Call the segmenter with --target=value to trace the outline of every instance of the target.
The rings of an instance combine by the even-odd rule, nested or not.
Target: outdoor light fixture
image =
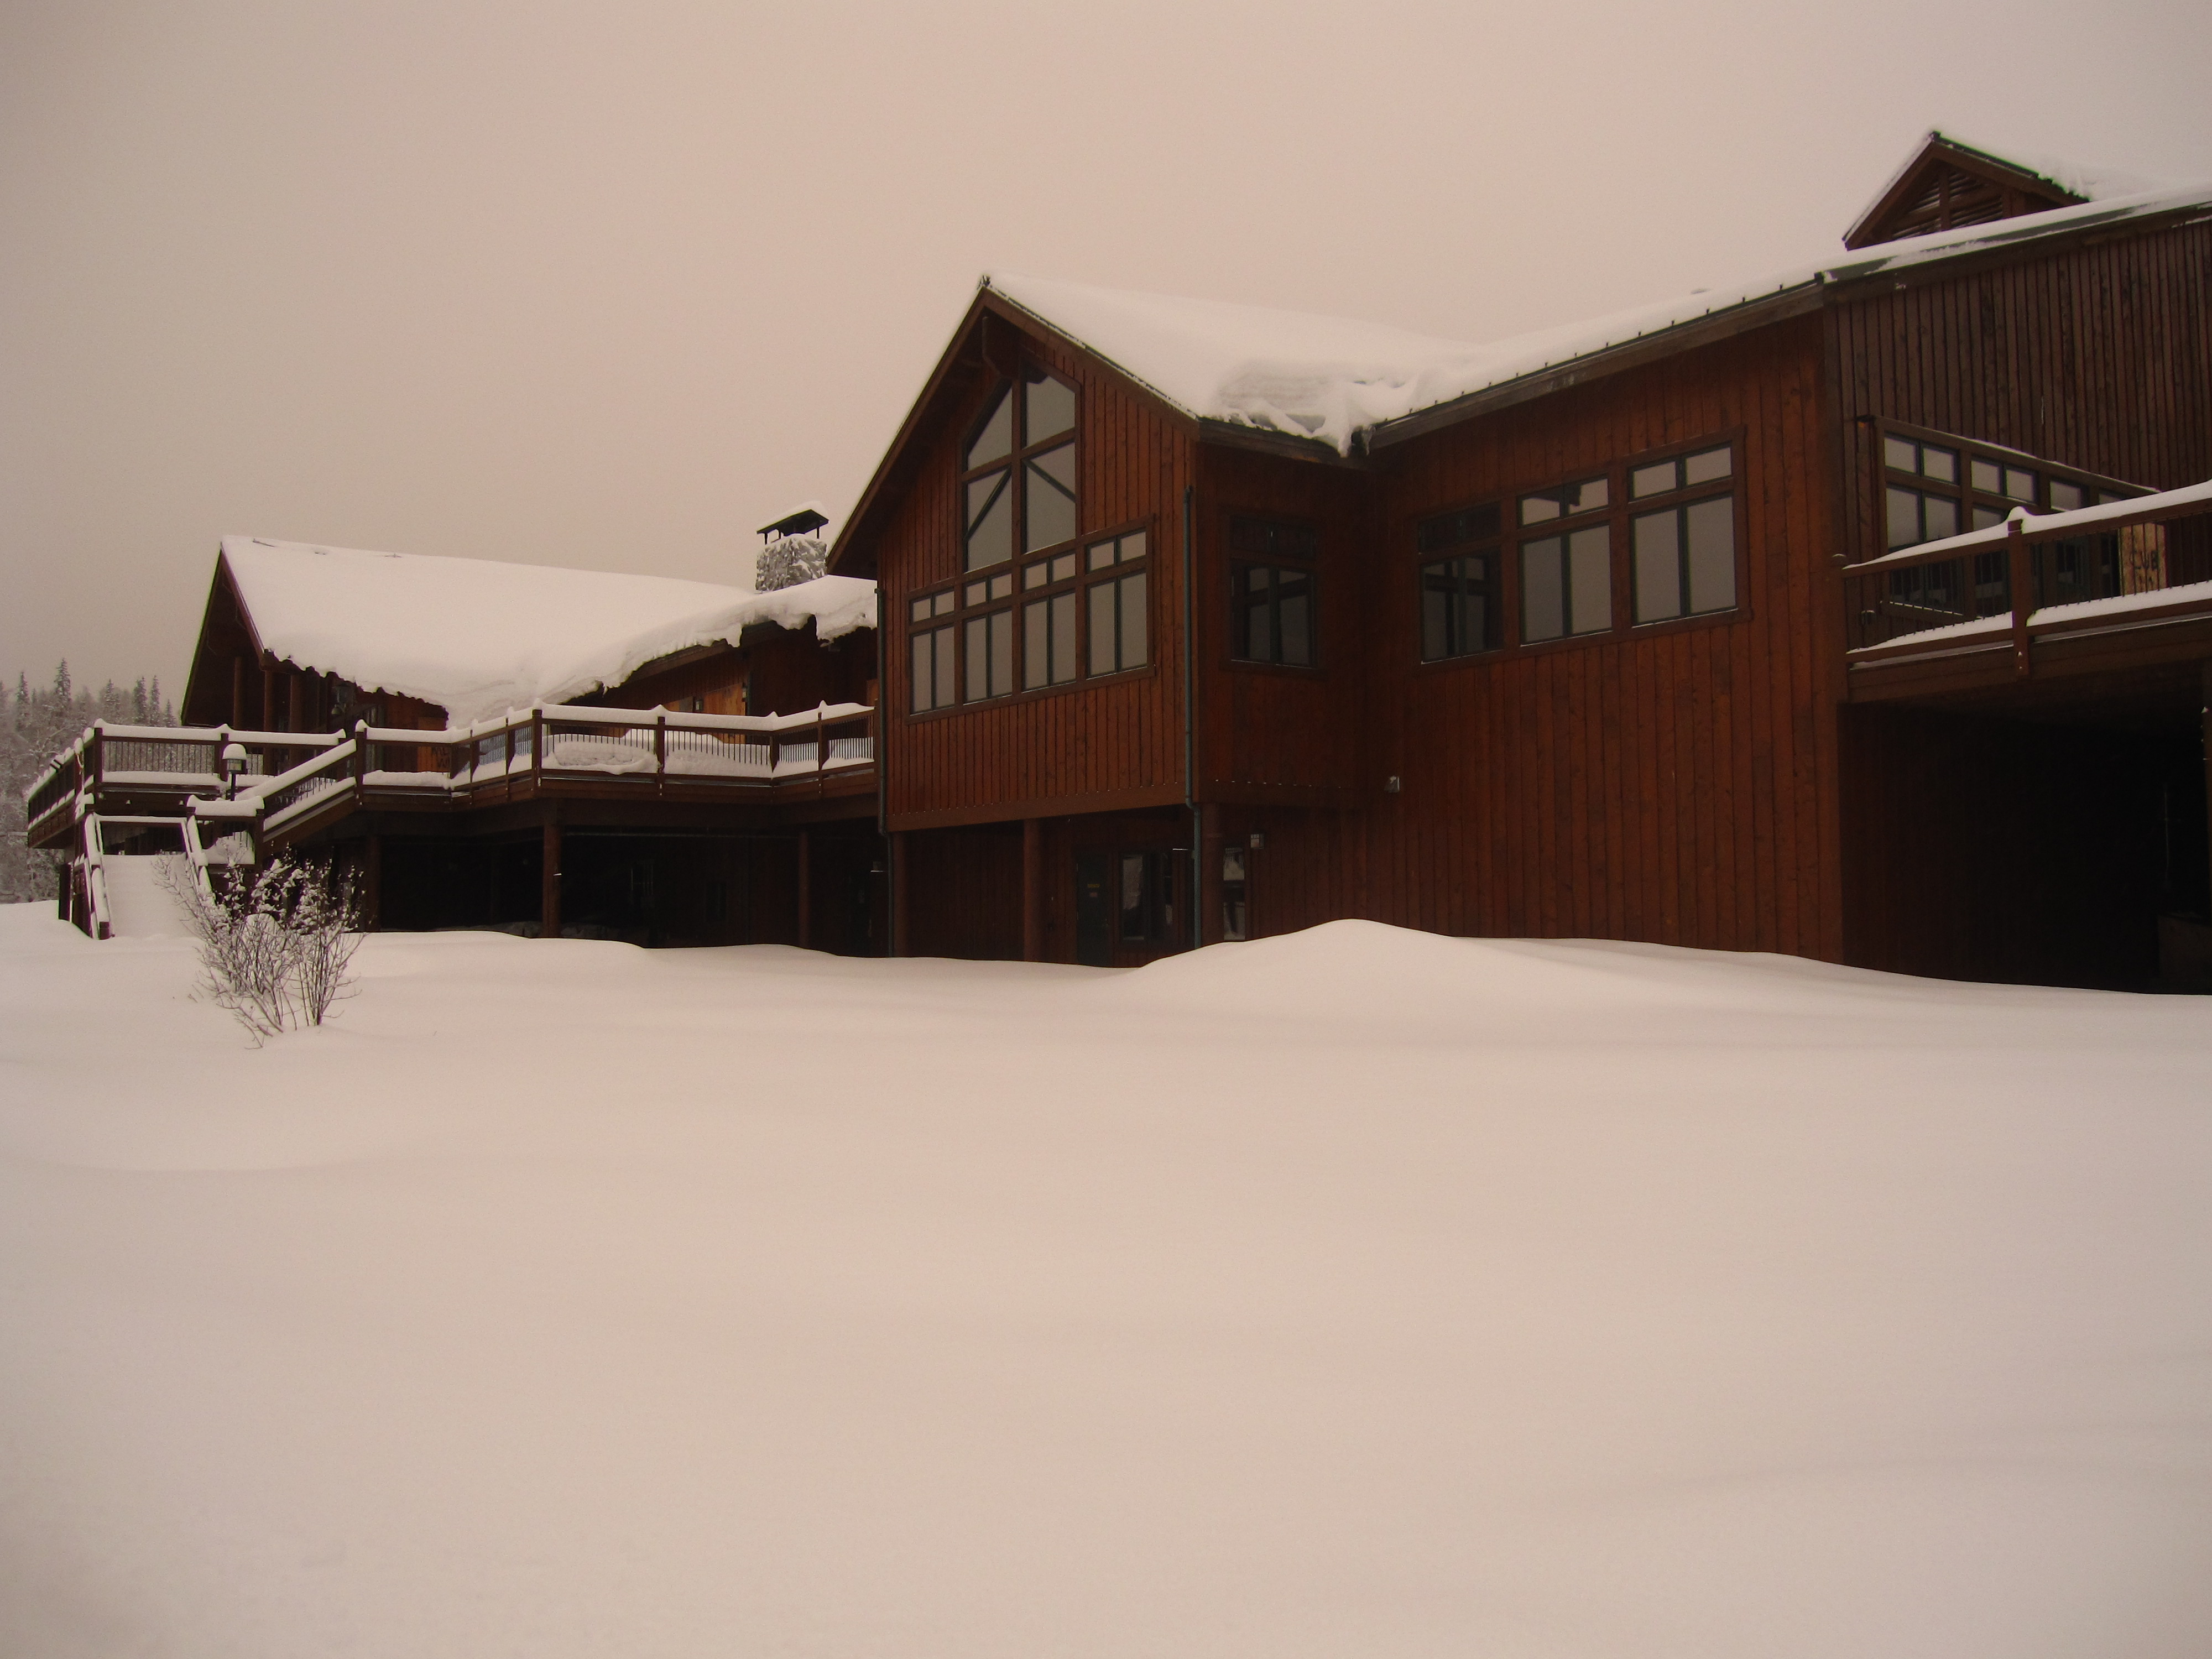
[[[247,764],[246,752],[242,744],[234,741],[225,744],[220,752],[221,767],[224,775],[226,799],[234,799],[238,780],[245,773]]]

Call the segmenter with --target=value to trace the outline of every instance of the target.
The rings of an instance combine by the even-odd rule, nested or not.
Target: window
[[[1737,600],[1734,495],[1725,494],[1670,501],[1659,510],[1637,512],[1631,520],[1632,571],[1635,621],[1639,624],[1731,610]],[[1700,488],[1730,477],[1732,449],[1723,447],[1686,454],[1632,471],[1630,496],[1640,503],[1694,495]]]
[[[1602,523],[1568,533],[1523,543],[1521,548],[1522,639],[1531,643],[1607,630],[1612,627],[1610,526]]]
[[[975,422],[963,456],[964,568],[984,570],[1013,558],[1017,544],[1026,555],[1073,539],[1079,530],[1075,464],[1076,392],[1041,368],[1027,366],[1018,381],[998,386]]]
[[[1148,548],[1148,537],[1139,531],[1090,545],[1085,562],[1089,573],[1113,573],[1103,580],[1091,580],[1086,587],[1091,674],[1095,677],[1145,666],[1149,660],[1148,580],[1144,562]]]
[[[1240,661],[1291,667],[1313,667],[1316,661],[1315,617],[1316,577],[1310,564],[1255,563],[1232,559],[1231,565],[1231,656]],[[1308,523],[1237,515],[1230,520],[1229,544],[1232,553],[1316,561],[1319,555],[1317,528]]]
[[[1521,640],[1531,643],[1608,630],[1613,626],[1610,520],[1600,520],[1522,542],[1518,549]],[[1521,526],[1544,526],[1601,513],[1613,497],[1609,479],[1601,476],[1521,495],[1516,517]]]
[[[1424,663],[1444,662],[1518,646],[1541,646],[1728,613],[1739,603],[1735,445],[1707,440],[1701,445],[1632,461],[1421,520],[1415,527],[1419,659]]]
[[[1000,610],[967,617],[964,622],[964,647],[966,663],[965,700],[972,703],[1008,695],[1013,690],[1013,620],[1011,610]]]
[[[2015,506],[2034,512],[2069,511],[2142,493],[2139,488],[1964,440],[1887,428],[1881,434],[1886,548],[1893,551],[2002,523]]]
[[[910,602],[910,623],[921,625],[909,633],[908,646],[911,675],[911,710],[917,714],[952,705],[956,684],[955,633],[951,623],[939,623],[953,611],[955,596],[950,590],[915,599]]]
[[[2138,488],[1963,439],[1908,429],[1883,428],[1881,434],[1885,549],[1893,552],[2001,524],[2016,507],[2033,512],[2066,511],[2142,493]],[[2008,560],[2000,550],[1892,574],[1887,579],[1881,635],[2004,614],[2012,605]],[[2111,549],[2085,545],[2080,556],[2055,549],[2038,554],[2039,603],[2053,603],[2052,593],[2097,597],[2118,591],[2117,565]],[[2080,569],[2063,564],[2071,556]]]
[[[1424,555],[1450,551],[1452,557],[1423,562],[1420,568],[1421,661],[1432,662],[1494,650],[1499,646],[1498,583],[1502,509],[1493,502],[1425,520],[1416,531],[1416,549]]]
[[[1025,365],[1018,378],[994,387],[972,425],[962,455],[963,567],[974,576],[957,589],[960,624],[945,636],[958,640],[959,664],[945,665],[944,684],[959,684],[964,702],[975,702],[1010,695],[1016,690],[1015,558],[1042,553],[1048,556],[1024,564],[1018,576],[1025,599],[1019,608],[1021,689],[1038,689],[1073,680],[1077,673],[1076,555],[1054,551],[1075,538],[1079,528],[1076,461],[1077,394],[1076,388],[1036,365]],[[915,708],[944,707],[951,699],[925,703],[917,690]],[[915,669],[917,688],[924,668],[917,653]]]
[[[1609,480],[1601,477],[1523,495],[1520,501],[1520,524],[1524,527],[1602,508],[1609,503]]]
[[[1024,687],[1029,690],[1068,682],[1076,678],[1077,595],[1070,590],[1026,604],[1024,608]]]

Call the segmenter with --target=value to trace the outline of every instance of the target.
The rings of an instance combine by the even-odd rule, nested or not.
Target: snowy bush
[[[186,918],[199,951],[203,994],[233,1013],[257,1042],[286,1030],[322,1024],[333,1003],[352,994],[349,963],[360,943],[358,906],[350,874],[332,876],[321,866],[287,854],[281,854],[252,880],[226,872],[216,886],[204,886],[188,861],[178,854],[164,858],[159,869],[161,883]]]

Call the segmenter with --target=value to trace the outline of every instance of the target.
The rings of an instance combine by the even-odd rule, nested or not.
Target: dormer
[[[1843,237],[1845,247],[1854,250],[1927,234],[2077,205],[2091,199],[2042,172],[1969,145],[1939,131],[1930,131],[1893,180]]]

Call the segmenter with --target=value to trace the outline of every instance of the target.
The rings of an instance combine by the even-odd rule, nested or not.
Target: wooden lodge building
[[[720,837],[719,874],[664,875],[653,939],[799,938],[834,949],[1113,963],[1351,916],[1462,935],[1605,938],[1785,953],[1923,975],[2142,988],[2212,969],[2206,726],[2212,679],[2212,185],[2180,190],[2022,164],[1932,133],[1848,233],[1838,259],[1582,328],[1474,346],[1349,322],[996,275],[988,277],[829,555],[830,578],[876,585],[880,631],[757,621],[601,678],[596,705],[771,722],[862,705],[868,759],[832,778],[823,727],[811,764],[742,796],[681,781],[659,750],[653,802],[561,770],[571,690],[530,690],[529,783],[422,810],[360,785],[313,833],[379,849],[385,926],[581,917],[636,938],[640,908],[586,894],[631,882],[646,836]],[[459,722],[357,679],[325,692],[217,576],[184,717],[291,731]],[[793,688],[732,706],[732,673]],[[705,895],[749,882],[751,921]],[[571,848],[629,838],[591,874]]]

